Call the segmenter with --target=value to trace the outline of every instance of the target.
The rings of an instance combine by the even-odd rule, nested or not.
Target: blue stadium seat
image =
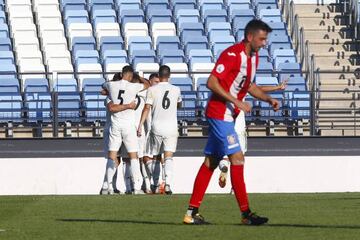
[[[0,122],[6,122],[10,121],[17,122],[21,122],[22,120],[22,98],[20,94],[21,93],[0,93]]]
[[[7,93],[20,92],[20,89],[19,80],[13,77],[14,78],[0,78],[0,92],[3,93]]]
[[[88,10],[90,11],[96,9],[112,9],[114,8],[114,4],[113,0],[88,0]]]
[[[101,58],[104,65],[106,65],[110,63],[128,63],[127,54],[125,50],[106,50],[102,52],[101,53]]]
[[[6,23],[6,18],[5,13],[1,8],[0,13],[0,23]]]
[[[11,51],[12,49],[11,40],[8,38],[0,38],[0,51]]]
[[[179,49],[177,50],[163,50],[159,52],[158,56],[161,64],[174,63],[181,63],[185,62],[185,58],[183,50],[179,50]]]
[[[300,76],[292,76],[294,77],[290,77],[288,80],[288,84],[289,86],[292,85],[305,85],[306,87],[306,79],[305,81],[304,77]]]
[[[189,36],[201,36],[205,35],[205,31],[202,23],[196,22],[198,23],[192,23],[188,22],[190,23],[183,23],[179,29],[179,34],[182,40]]]
[[[102,52],[106,50],[120,50],[124,49],[124,42],[122,37],[120,36],[104,36],[100,38],[100,51]]]
[[[74,53],[79,50],[95,50],[96,48],[96,42],[94,37],[74,37],[72,40],[72,49],[73,53]]]
[[[190,50],[188,58],[189,58],[189,65],[191,66],[191,70],[194,63],[209,63],[213,62],[213,56],[211,51],[206,49],[193,49],[191,50]]]
[[[271,77],[272,75],[273,69],[273,65],[269,62],[261,62],[260,60],[257,70],[256,77]]]
[[[1,79],[10,78],[16,78],[16,72],[17,74],[16,67],[14,64],[3,64],[1,65],[0,66],[0,81]]]
[[[24,87],[25,92],[36,92],[49,92],[49,84],[47,79],[45,78],[30,78],[25,80]]]
[[[225,9],[225,7],[223,1],[224,0],[199,0],[199,4],[201,11],[202,16],[204,16],[206,11],[213,10],[220,10]]]
[[[0,23],[0,39],[9,38],[9,30],[8,25],[4,23]]]
[[[116,7],[119,12],[127,10],[140,9],[141,7],[141,0],[116,0]]]
[[[86,0],[60,0],[60,6],[62,11],[73,10],[85,10],[87,5]]]
[[[172,22],[172,13],[170,9],[149,9],[147,13],[147,20],[151,25],[156,22]]]
[[[168,49],[168,50],[177,49],[181,49],[181,46],[179,38],[176,36],[159,36],[157,39],[156,47],[157,51],[160,51]]]
[[[265,22],[282,22],[282,19],[280,9],[261,9],[259,14],[261,19]]]
[[[196,9],[181,9],[177,11],[176,15],[177,23],[177,27],[181,29],[182,28],[182,24],[187,23],[195,23],[200,22],[200,15],[198,10]]]
[[[100,59],[98,51],[94,50],[79,50],[74,52],[73,55],[73,62],[77,65],[84,63],[100,63]]]
[[[58,116],[59,122],[71,121],[72,122],[78,122],[81,120],[80,117],[80,105],[81,107],[80,101],[80,97],[79,93],[75,92],[59,92],[58,95],[58,107],[57,105],[58,111]]]
[[[177,115],[179,119],[188,120],[193,120],[196,116],[196,98],[197,100],[196,92],[192,91],[190,91],[186,92],[182,91],[182,106],[178,111]]]
[[[117,21],[116,14],[114,10],[112,9],[96,9],[96,8],[92,10],[91,14],[92,18],[92,22],[95,27],[98,23],[116,23]]]
[[[121,12],[119,16],[119,23],[120,21],[123,27],[124,27],[126,23],[133,22],[145,22],[145,17],[144,13],[142,9],[123,9],[125,10],[121,10]]]
[[[64,12],[65,24],[67,28],[68,28],[71,23],[87,23],[89,22],[89,18],[88,13],[86,10],[67,10]]]
[[[208,35],[210,42],[213,42],[213,38],[216,36],[227,36],[232,34],[230,23],[226,22],[212,22],[208,25],[207,29],[208,31]]]
[[[196,5],[196,0],[170,0],[170,5],[173,10],[174,13],[176,14],[177,11],[181,9],[195,9],[197,4]]]
[[[301,77],[301,69],[300,64],[296,63],[281,63],[278,68],[280,72],[279,75],[279,80],[282,81],[289,79],[291,77]]]
[[[218,9],[220,10],[206,10],[203,16],[203,22],[204,22],[206,27],[208,28],[209,24],[213,22],[217,23],[218,22],[227,22],[227,14],[226,10],[222,9]]]
[[[262,77],[256,76],[255,80],[256,84],[260,86],[263,85],[273,86],[278,85],[278,79],[275,77]]]
[[[83,101],[83,105],[85,116],[85,121],[88,122],[93,122],[97,120],[101,120],[102,121],[106,120],[106,113],[105,100],[106,96],[101,95],[100,96],[99,91],[95,92],[91,92],[85,91],[82,95]]]
[[[291,116],[296,119],[308,119],[310,116],[310,97],[309,93],[305,92],[294,92],[293,97],[290,101],[291,112]]]
[[[133,56],[133,52],[139,50],[151,50],[152,48],[152,41],[150,37],[148,36],[132,36],[128,38],[129,46],[129,54]]]
[[[233,12],[237,10],[248,9],[249,9],[253,6],[251,6],[251,1],[247,0],[231,0],[227,1],[228,8],[228,12],[229,16],[232,16]]]
[[[204,36],[189,36],[184,40],[185,50],[186,54],[189,55],[190,50],[195,49],[207,49],[209,48],[208,43],[208,41],[206,37]]]
[[[295,53],[293,49],[278,49],[274,50],[273,58],[274,60],[274,65],[275,69],[278,69],[279,65],[279,64],[284,63],[296,63],[296,58]]]
[[[187,77],[181,78],[182,77],[177,77],[175,78],[171,78],[171,84],[178,86],[180,88],[181,92],[188,91],[193,91],[193,86],[191,78]]]
[[[78,87],[77,82],[75,78],[71,78],[65,77],[66,78],[60,77],[58,77],[55,82],[54,80],[53,90],[56,92],[72,92],[77,91]]]
[[[139,62],[146,63],[153,63],[157,62],[156,59],[155,51],[153,50],[136,50],[132,53],[134,54],[130,56],[130,61],[135,68],[136,68],[137,63],[141,63]]]
[[[155,9],[164,10],[169,9],[169,4],[168,0],[143,0],[143,3],[145,7],[146,11]]]
[[[213,54],[216,59],[220,56],[221,52],[227,48],[235,43],[235,41],[234,37],[229,35],[230,36],[215,36],[213,37],[212,46],[211,46]]]
[[[81,88],[83,92],[92,92],[94,91],[99,92],[101,90],[102,86],[105,81],[105,79],[103,78],[84,78],[82,84],[82,88]],[[97,87],[95,88],[90,88],[92,87]]]
[[[258,53],[259,57],[260,62],[261,61],[265,61],[268,62],[270,58],[268,50],[264,48],[263,48],[261,49],[260,49]]]
[[[288,35],[287,30],[286,24],[283,22],[269,22],[268,24],[272,29],[272,30],[271,34],[274,35]]]
[[[8,65],[15,64],[14,55],[12,51],[1,51],[0,49],[0,65]]]
[[[284,38],[280,38],[277,40],[273,40],[269,46],[270,55],[273,56],[275,50],[278,49],[292,49],[292,44],[289,40],[289,42],[285,42],[288,37]]]
[[[29,123],[30,122],[39,122],[37,121],[46,122],[52,122],[52,113],[51,115],[52,109],[52,101],[51,96],[49,92],[37,92],[33,91],[35,92],[26,92],[25,95],[25,107],[27,111],[27,115]]]
[[[248,22],[254,19],[255,17],[255,15],[252,9],[247,10],[243,9],[245,10],[237,10],[233,11],[233,15],[231,16],[232,20],[233,33],[237,33],[239,29],[244,30]]]

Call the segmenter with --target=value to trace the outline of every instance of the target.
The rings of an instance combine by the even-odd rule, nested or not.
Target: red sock
[[[244,179],[244,166],[242,165],[231,165],[231,177],[232,187],[234,191],[239,207],[242,213],[243,212],[250,210],[249,209],[248,199]]]
[[[200,207],[200,205],[204,196],[210,180],[214,170],[209,169],[205,164],[202,164],[197,175],[194,183],[193,192],[190,200],[189,205],[193,207]]]

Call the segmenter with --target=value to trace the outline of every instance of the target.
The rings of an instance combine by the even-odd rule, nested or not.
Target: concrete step
[[[309,4],[295,4],[295,12],[303,15],[316,13],[318,14],[331,12],[329,13],[339,13],[343,12],[343,5],[341,4],[329,4],[325,5]]]
[[[360,66],[345,65],[337,66],[321,66],[316,63],[316,67],[321,71],[331,71],[339,73],[343,72],[346,73],[358,71],[360,71]]]
[[[328,54],[324,56],[328,56],[329,53],[333,53],[337,54],[337,52],[352,52],[351,55],[356,55],[357,53],[355,49],[360,47],[360,46],[357,46],[355,42],[351,42],[342,44],[335,44],[337,43],[332,44],[328,41],[326,40],[321,39],[313,41],[309,41],[309,50],[310,52],[319,56],[323,56],[323,54]],[[320,42],[323,41],[322,43]]]
[[[314,30],[309,29],[304,31],[305,38],[308,40],[328,39],[332,40],[333,39],[346,39],[347,41],[351,41],[352,39],[352,32],[348,30],[348,34],[346,31],[340,32],[330,32],[326,29],[322,29]]]
[[[316,66],[319,67],[329,67],[330,70],[333,66],[353,66],[352,61],[351,63],[350,59],[338,59],[332,56],[330,58],[329,56],[327,57],[319,56],[315,55]]]
[[[313,29],[320,28],[328,28],[328,26],[342,26],[346,27],[347,24],[349,24],[349,18],[345,16],[337,16],[333,18],[328,18],[310,17],[303,16],[299,14],[298,16],[299,21],[299,25],[304,27],[304,29],[308,29],[315,28]]]
[[[321,73],[320,76],[321,79],[338,79],[340,80],[349,82],[350,81],[352,85],[359,84],[360,79],[360,75],[359,78],[356,78],[355,73]]]

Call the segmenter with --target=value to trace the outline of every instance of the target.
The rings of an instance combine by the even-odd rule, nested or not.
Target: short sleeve
[[[231,51],[232,50],[226,49],[220,56],[215,65],[213,70],[212,70],[211,74],[218,78],[219,80],[223,80],[227,78],[228,74],[231,72],[237,61],[238,57],[237,54],[239,54]]]
[[[154,101],[154,97],[153,93],[154,94],[152,90],[152,88],[149,88],[147,92],[145,104],[153,105]]]

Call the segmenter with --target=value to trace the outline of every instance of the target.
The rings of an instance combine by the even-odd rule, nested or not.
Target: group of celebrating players
[[[160,174],[163,178],[165,194],[172,194],[173,154],[176,150],[178,133],[177,118],[177,110],[181,105],[181,93],[179,88],[169,83],[170,75],[170,68],[164,65],[159,68],[159,72],[151,75],[148,80],[137,75],[130,66],[124,67],[121,74],[116,74],[113,81],[104,83],[102,94],[107,95],[106,105],[109,117],[104,131],[104,135],[107,161],[103,186],[100,194],[112,194],[117,192],[115,185],[116,168],[120,163],[117,153],[123,143],[128,153],[121,153],[124,164],[124,171],[118,171],[117,175],[122,176],[126,183],[126,192],[135,194],[154,193],[160,193]],[[244,178],[244,155],[247,150],[247,140],[245,120],[245,113],[250,113],[251,105],[243,100],[248,93],[258,99],[269,103],[276,112],[279,108],[279,102],[265,93],[286,89],[287,81],[275,86],[258,86],[253,82],[259,61],[258,51],[267,44],[267,36],[272,30],[268,25],[260,20],[252,20],[246,25],[244,40],[224,50],[217,61],[214,68],[209,77],[207,85],[212,94],[208,101],[205,114],[209,125],[208,141],[204,150],[205,160],[196,176],[193,189],[188,208],[183,220],[183,224],[209,224],[199,212],[199,208],[215,168],[220,167],[219,187],[225,187],[229,168],[231,178],[232,188],[242,214],[242,223],[248,225],[261,225],[268,222],[268,218],[259,216],[250,210]],[[161,175],[161,165],[163,170]]]
[[[120,73],[114,75],[113,81],[106,82],[103,86],[102,94],[107,95],[106,102],[108,116],[106,125],[104,129],[104,139],[105,153],[107,160],[106,169],[101,194],[113,194],[120,193],[116,186],[117,176],[121,183],[124,179],[125,193],[141,194],[148,193],[158,193],[163,191],[167,194],[172,194],[173,154],[176,150],[178,134],[177,119],[177,108],[181,106],[181,97],[180,88],[169,83],[170,71],[168,66],[164,65],[159,68],[159,72],[150,75],[149,80],[140,77],[131,66],[125,66]],[[117,170],[122,158],[123,169]],[[117,156],[120,148],[120,157]],[[163,181],[159,179],[162,174]],[[160,183],[164,183],[161,189]]]

